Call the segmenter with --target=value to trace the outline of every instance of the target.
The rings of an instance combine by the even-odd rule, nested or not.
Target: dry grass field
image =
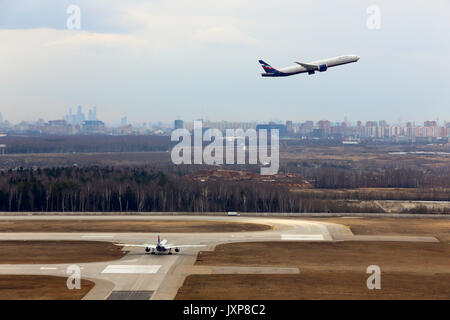
[[[124,256],[124,251],[119,247],[109,242],[93,241],[67,241],[27,240],[15,241],[9,240],[7,241],[0,241],[0,264],[52,264],[97,262],[114,260],[119,259]]]
[[[386,271],[431,272],[435,273],[450,272],[450,249],[448,243],[408,242],[346,241],[330,242],[326,241],[308,242],[293,242],[279,241],[277,242],[249,242],[225,244],[217,246],[215,251],[204,251],[197,258],[196,265],[235,266],[263,266],[296,267],[301,269],[330,270],[365,270],[367,266],[374,264],[378,265]]]
[[[298,275],[229,275],[192,275],[187,277],[183,285],[178,292],[176,299],[181,300],[193,299],[198,300],[220,300],[224,299],[235,300],[277,300],[346,299],[450,299],[449,285],[450,281],[450,274],[411,274],[387,272],[382,272],[381,290],[367,290],[366,281],[369,275],[362,271],[334,271],[306,270]]]
[[[406,165],[414,165],[421,164],[428,167],[443,167],[447,165],[450,159],[450,155],[444,154],[391,154],[397,152],[414,152],[418,151],[433,152],[450,152],[450,145],[419,145],[415,146],[403,145],[370,145],[348,146],[327,146],[320,145],[316,146],[293,146],[281,150],[280,155],[281,162],[296,160],[309,160],[338,161],[351,161],[356,163],[365,162],[381,165],[394,162],[400,160]]]
[[[433,236],[437,238],[442,242],[450,242],[450,219],[437,219],[415,218],[372,218],[345,217],[341,218],[308,218],[308,220],[321,221],[342,224],[350,227],[353,233],[357,235],[392,235],[425,236]]]
[[[450,258],[448,244],[440,243],[360,242],[258,242],[256,243],[237,243],[218,246],[215,252],[203,252],[198,258],[196,265],[239,266],[271,266],[298,267],[301,274],[271,275],[258,274],[240,275],[189,275],[177,294],[176,299],[355,299],[450,299]],[[366,272],[366,267],[374,264],[381,267],[381,290],[367,290],[366,281],[369,276]]]
[[[37,264],[78,263],[107,261],[119,259],[123,257],[125,252],[119,247],[107,242],[91,241],[25,241],[0,241],[0,264]],[[77,289],[69,290],[66,284],[67,278],[63,277],[40,275],[0,275],[0,300],[79,300],[89,292],[95,285],[93,282],[83,279],[81,281],[81,289]]]
[[[75,220],[9,220],[0,220],[0,232],[130,232],[160,232],[183,233],[196,232],[194,233],[217,232],[235,232],[262,231],[270,229],[269,225],[249,223],[227,222],[218,221],[166,220]]]
[[[0,300],[80,300],[96,285],[92,282],[84,279],[81,280],[81,288],[77,289],[69,290],[66,284],[67,278],[62,277],[39,275],[0,275]]]
[[[242,275],[189,275],[177,295],[176,299],[404,299],[450,299],[450,252],[449,248],[450,232],[448,220],[429,219],[353,218],[320,218],[307,220],[318,220],[348,225],[355,234],[384,235],[413,235],[434,236],[440,239],[440,243],[410,242],[270,242],[238,243],[219,245],[214,252],[203,251],[197,258],[196,265],[227,266],[265,266],[298,267],[301,274],[271,275],[256,274]],[[368,290],[366,286],[367,275],[366,268],[370,265],[378,265],[381,269],[381,290]]]

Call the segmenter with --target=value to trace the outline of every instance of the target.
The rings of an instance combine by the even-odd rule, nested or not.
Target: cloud
[[[97,33],[80,30],[79,31],[59,30],[47,30],[48,34],[52,34],[51,39],[41,44],[43,48],[69,47],[72,48],[90,47],[97,49],[101,47],[107,49],[113,48],[126,49],[130,49],[136,47],[143,47],[149,44],[146,40],[133,35],[127,34]]]
[[[258,44],[260,42],[258,40],[252,37],[247,35],[240,30],[234,26],[215,26],[205,30],[201,30],[197,32],[192,36],[192,40],[194,43],[205,44],[230,44],[237,45],[241,44],[250,45]]]

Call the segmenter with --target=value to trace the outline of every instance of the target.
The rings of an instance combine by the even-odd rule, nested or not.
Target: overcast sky
[[[416,0],[378,1],[353,0],[341,1],[315,0],[306,1],[230,0],[123,0],[70,0],[0,0],[0,112],[10,121],[62,118],[69,108],[81,104],[85,111],[95,105],[101,120],[114,123],[126,115],[131,122],[171,121],[176,118],[187,120],[202,118],[212,120],[292,120],[296,121],[328,119],[333,121],[379,120],[384,119],[391,122],[429,119],[450,120],[450,18],[450,1],[444,0],[420,1]],[[344,54],[356,54],[362,57],[358,63],[342,66],[311,76],[304,74],[283,78],[262,78],[258,59],[263,59],[275,68],[290,65],[295,61],[306,62]],[[81,10],[81,30],[67,29],[67,6],[75,3]],[[373,31],[367,27],[367,6],[377,4],[381,11],[381,28]]]

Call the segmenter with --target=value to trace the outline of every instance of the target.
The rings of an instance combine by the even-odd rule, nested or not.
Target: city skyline
[[[435,120],[423,120],[417,124],[414,120],[403,123],[390,123],[385,120],[359,120],[355,122],[350,121],[346,118],[342,121],[332,121],[324,119],[318,120],[299,120],[295,119],[263,122],[259,121],[235,121],[198,119],[190,120],[174,119],[172,123],[156,122],[150,122],[128,123],[127,116],[121,118],[120,123],[106,124],[97,117],[97,110],[95,106],[88,110],[87,118],[82,110],[82,106],[78,105],[74,114],[71,107],[68,113],[61,119],[44,121],[44,118],[34,122],[27,122],[23,121],[17,124],[13,124],[8,121],[4,121],[0,112],[0,133],[13,135],[17,134],[22,135],[76,135],[80,134],[85,135],[155,135],[170,135],[173,129],[184,129],[193,130],[195,121],[200,121],[205,128],[219,129],[222,133],[229,129],[235,130],[240,129],[244,130],[253,129],[264,129],[268,130],[277,129],[281,137],[297,139],[329,139],[366,139],[383,139],[387,141],[394,139],[405,142],[412,139],[446,139],[450,138],[450,122]]]
[[[237,118],[231,119],[222,119],[205,117],[191,118],[183,119],[179,117],[173,117],[167,121],[160,119],[148,119],[142,118],[138,121],[130,121],[128,114],[122,114],[119,118],[108,121],[104,120],[102,116],[97,116],[97,106],[87,107],[87,117],[82,105],[79,105],[74,108],[68,108],[66,112],[60,112],[61,116],[57,115],[51,115],[47,118],[41,118],[28,120],[24,119],[20,119],[15,122],[9,120],[0,113],[0,122],[8,122],[13,125],[24,123],[34,123],[63,120],[70,124],[79,124],[86,120],[100,120],[109,125],[114,126],[122,126],[130,124],[137,125],[151,123],[156,124],[173,125],[174,121],[180,121],[187,123],[199,120],[206,122],[217,123],[263,123],[281,123],[290,122],[299,123],[311,121],[315,122],[328,121],[333,124],[338,124],[345,123],[351,125],[355,125],[359,122],[386,122],[392,125],[405,125],[408,123],[418,124],[431,121],[435,121],[439,124],[445,125],[450,122],[450,117],[447,119],[438,116],[434,118],[424,118],[415,120],[406,118],[390,121],[385,118],[368,118],[350,119],[346,116],[340,119],[331,119],[326,116],[319,118],[304,118],[300,119],[296,118],[280,118],[282,119],[273,118],[268,120],[262,119],[258,119],[242,120]],[[72,113],[75,108],[76,113]],[[101,110],[99,110],[101,115]]]

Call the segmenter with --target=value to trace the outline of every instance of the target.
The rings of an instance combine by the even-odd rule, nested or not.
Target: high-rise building
[[[331,124],[330,121],[326,120],[322,120],[318,122],[318,128],[323,131],[324,134],[330,134],[331,130],[330,128]]]
[[[0,123],[4,122],[3,121],[3,117],[1,111],[0,113]]]
[[[175,120],[174,123],[174,129],[183,129],[184,127],[184,125],[183,120]]]
[[[293,125],[292,121],[288,120],[287,122],[286,120],[286,128],[287,132],[292,132],[293,130]]]
[[[125,116],[126,117],[122,117],[121,120],[121,126],[127,126],[127,117]]]
[[[97,118],[97,110],[95,105],[92,110],[90,109],[89,108],[88,115],[88,120],[93,121],[99,120]]]
[[[273,123],[265,124],[258,124],[256,127],[256,131],[263,130],[267,130],[268,135],[272,134],[271,133],[271,130],[278,130],[279,134],[279,137],[284,137],[286,134],[286,125],[281,124],[277,124],[272,122]]]
[[[85,115],[83,114],[81,105],[79,105],[77,109],[76,119],[76,123],[81,123],[86,120],[85,117]]]

